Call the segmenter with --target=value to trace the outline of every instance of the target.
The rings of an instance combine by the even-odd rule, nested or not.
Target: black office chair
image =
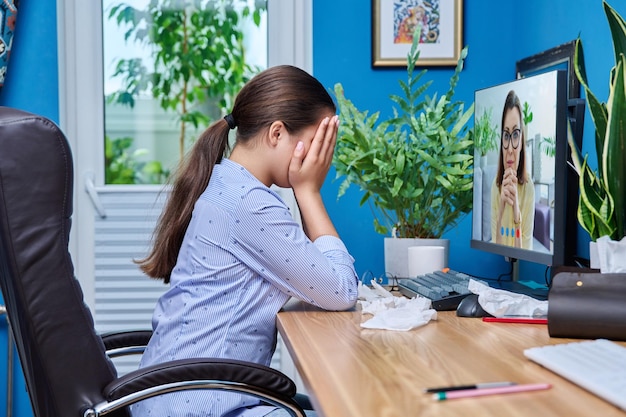
[[[122,354],[144,345],[151,332],[130,332],[101,336],[96,333],[92,316],[84,302],[81,288],[74,275],[73,264],[68,249],[73,193],[73,164],[71,151],[64,135],[54,123],[42,117],[0,106],[0,285],[10,324],[16,344],[35,417],[64,417],[129,416],[128,406],[142,399],[170,392],[191,389],[213,389],[246,393],[285,409],[293,416],[304,416],[302,409],[293,398],[296,392],[295,384],[285,375],[268,367],[242,361],[205,358],[178,360],[134,371],[119,377],[107,353]]]

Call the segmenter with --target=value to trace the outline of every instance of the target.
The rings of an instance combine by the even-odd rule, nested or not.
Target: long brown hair
[[[237,96],[229,119],[231,124],[236,125],[236,142],[247,142],[257,137],[263,128],[267,128],[275,121],[281,120],[288,131],[294,134],[318,122],[324,113],[337,111],[335,105],[331,97],[319,81],[301,69],[286,64],[270,68],[258,74],[244,86]],[[220,119],[207,128],[201,135],[177,170],[172,185],[172,190],[154,233],[151,251],[146,258],[135,261],[149,277],[162,279],[168,284],[196,201],[208,185],[214,165],[222,159],[228,147],[229,123],[224,119]]]
[[[523,184],[527,182],[528,176],[526,166],[525,155],[526,141],[521,102],[515,91],[511,90],[506,97],[502,115],[501,130],[501,136],[499,154],[499,161],[496,182],[497,186],[500,187],[502,183],[504,172],[502,150],[502,138],[504,130],[504,122],[506,114],[510,111],[515,109],[519,112],[520,118],[520,128],[521,138],[519,146],[521,147],[517,171],[518,184]]]

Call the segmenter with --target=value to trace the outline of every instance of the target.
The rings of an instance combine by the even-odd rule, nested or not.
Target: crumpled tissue
[[[601,273],[622,273],[626,272],[626,236],[619,241],[612,240],[608,236],[604,236],[597,239],[596,241],[598,252],[598,258],[600,270]]]
[[[468,286],[469,290],[473,293],[478,294],[478,301],[482,308],[488,313],[496,317],[512,316],[535,317],[539,317],[546,316],[548,311],[548,301],[539,300],[524,294],[520,294],[500,289],[494,289],[483,283],[476,280],[471,279]]]
[[[361,327],[371,329],[381,329],[403,331],[407,331],[425,325],[431,320],[436,320],[437,316],[437,311],[431,308],[431,301],[423,297],[416,297],[409,299],[405,297],[396,297],[373,280],[371,283],[373,289],[359,283],[359,301],[361,305],[362,314],[372,314],[373,317],[361,323]]]

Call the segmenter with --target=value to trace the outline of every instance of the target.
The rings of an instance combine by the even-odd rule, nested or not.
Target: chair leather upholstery
[[[68,248],[72,209],[73,181],[72,153],[65,137],[55,124],[44,118],[13,109],[0,107],[0,212],[2,257],[0,261],[1,286],[7,308],[7,312],[24,372],[36,416],[79,416],[86,407],[103,400],[102,394],[104,386],[117,376],[115,368],[106,355],[102,340],[93,332],[94,324],[90,312],[84,303],[81,289],[76,279]],[[29,320],[13,320],[19,316],[27,316]]]

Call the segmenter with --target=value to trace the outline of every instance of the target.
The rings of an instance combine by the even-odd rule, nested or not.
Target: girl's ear
[[[284,135],[285,129],[283,121],[275,121],[270,125],[268,133],[268,141],[271,146],[276,146],[281,138],[281,135]]]

